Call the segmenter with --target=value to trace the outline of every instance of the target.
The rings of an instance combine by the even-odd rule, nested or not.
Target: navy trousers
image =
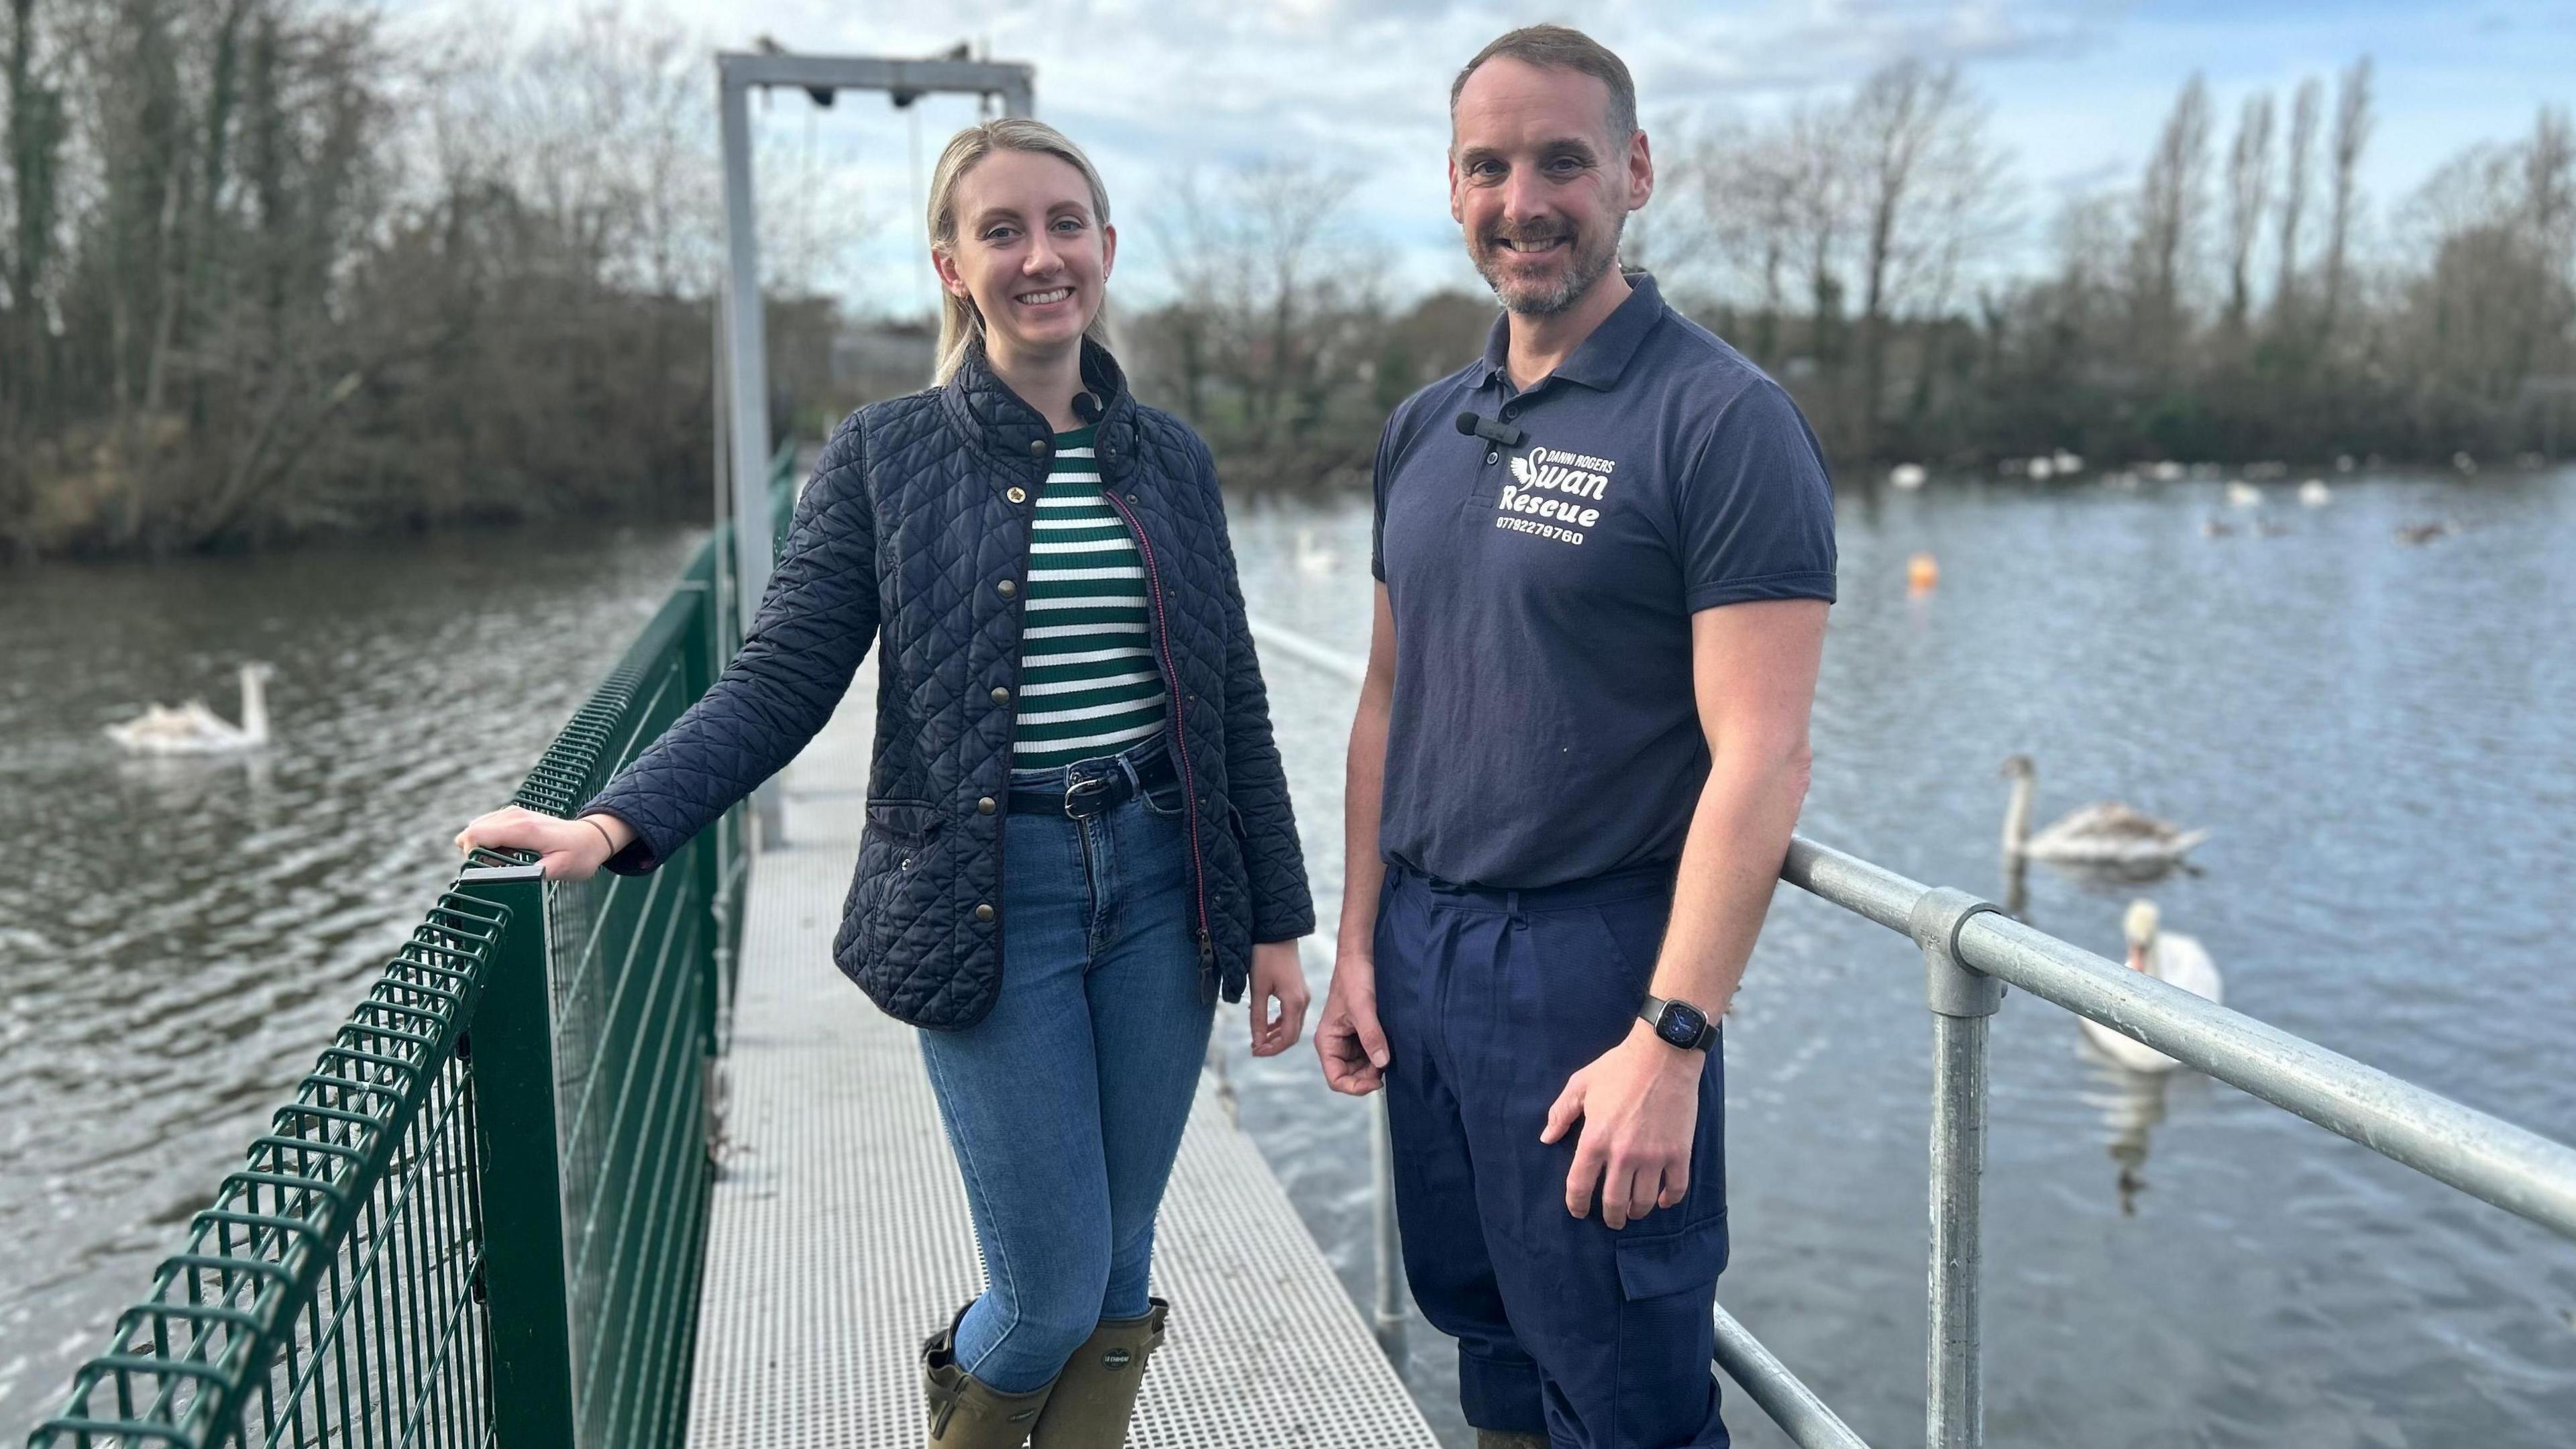
[[[1547,1146],[1539,1140],[1549,1109],[1570,1076],[1625,1038],[1646,993],[1671,904],[1672,868],[1646,868],[1528,892],[1458,887],[1390,862],[1375,929],[1377,1006],[1392,1060],[1385,1079],[1404,1260],[1414,1297],[1431,1323],[1459,1340],[1461,1409],[1473,1427],[1548,1435],[1553,1449],[1719,1449],[1728,1444],[1713,1370],[1715,1285],[1728,1251],[1724,1193],[1722,1064],[1715,1048],[1703,1076],[1688,1195],[1613,1232],[1595,1209],[1578,1220],[1564,1206],[1576,1134]]]

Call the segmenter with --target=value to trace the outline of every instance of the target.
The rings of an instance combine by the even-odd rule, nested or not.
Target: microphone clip
[[[1477,437],[1504,448],[1518,447],[1528,437],[1524,429],[1501,421],[1482,417],[1472,411],[1458,413],[1455,422],[1456,429],[1463,435]]]

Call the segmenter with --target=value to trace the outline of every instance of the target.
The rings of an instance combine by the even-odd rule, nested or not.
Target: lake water
[[[2195,874],[2152,886],[2169,928],[2202,938],[2226,972],[2229,1005],[2560,1140],[2576,1140],[2576,991],[2566,976],[2576,847],[2576,473],[2337,480],[2333,504],[2306,511],[2277,486],[2260,511],[2229,508],[2217,482],[2047,488],[1938,481],[1917,495],[1847,486],[1840,510],[1842,579],[1816,712],[1817,767],[1803,830],[1919,879],[1994,894],[2006,754],[2039,761],[2039,819],[2106,797],[2214,831]],[[19,1436],[55,1396],[451,871],[454,824],[501,799],[657,602],[696,534],[650,530],[441,540],[254,560],[0,572],[0,825],[28,846],[0,891],[0,1241],[0,1435]],[[2576,1247],[2205,1078],[2129,1079],[2085,1054],[2071,1016],[2017,993],[1994,1022],[1985,1323],[1989,1436],[1996,1445],[2560,1445],[2576,1419]],[[1728,1026],[1732,1310],[1875,1444],[1920,1436],[1929,1028],[1917,955],[1900,938],[1784,888]],[[1366,1108],[1322,1091],[1309,1053],[1253,1063],[1234,1017],[1223,1031],[1243,1116],[1357,1297],[1370,1291]],[[1256,610],[1356,655],[1366,644],[1365,508],[1240,514],[1236,542]],[[258,761],[128,761],[98,731],[151,701],[201,693],[228,715],[238,660],[269,660],[281,742]],[[1340,877],[1339,784],[1351,689],[1284,658],[1269,667],[1283,748],[1327,908]],[[2129,893],[2037,870],[2025,914],[2045,929],[2111,954]],[[1416,1322],[1406,1372],[1449,1442],[1461,1444],[1448,1342]],[[1739,1444],[1786,1442],[1730,1390]],[[1906,559],[1936,554],[1940,587],[1909,598]],[[2393,529],[2439,518],[2458,531],[2412,548]]]

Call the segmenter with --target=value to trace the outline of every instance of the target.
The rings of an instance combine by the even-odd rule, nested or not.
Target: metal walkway
[[[921,1442],[917,1344],[982,1283],[967,1208],[911,1030],[882,1015],[829,964],[829,946],[856,854],[871,736],[874,669],[863,668],[840,712],[784,776],[787,847],[763,853],[753,871],[727,1072],[724,1166],[713,1193],[688,1442],[698,1449],[913,1445]],[[1161,1215],[1154,1291],[1175,1301],[1172,1332],[1149,1375],[1131,1446],[1437,1449],[1433,1436],[1259,1153],[1203,1082]]]

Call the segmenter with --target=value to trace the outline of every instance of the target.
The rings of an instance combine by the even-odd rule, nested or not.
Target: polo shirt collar
[[[1550,376],[1598,390],[1612,389],[1649,333],[1660,320],[1664,309],[1654,277],[1643,271],[1624,272],[1632,293],[1584,339]],[[1501,379],[1508,381],[1507,361],[1511,315],[1507,312],[1498,317],[1489,332],[1480,387]]]

